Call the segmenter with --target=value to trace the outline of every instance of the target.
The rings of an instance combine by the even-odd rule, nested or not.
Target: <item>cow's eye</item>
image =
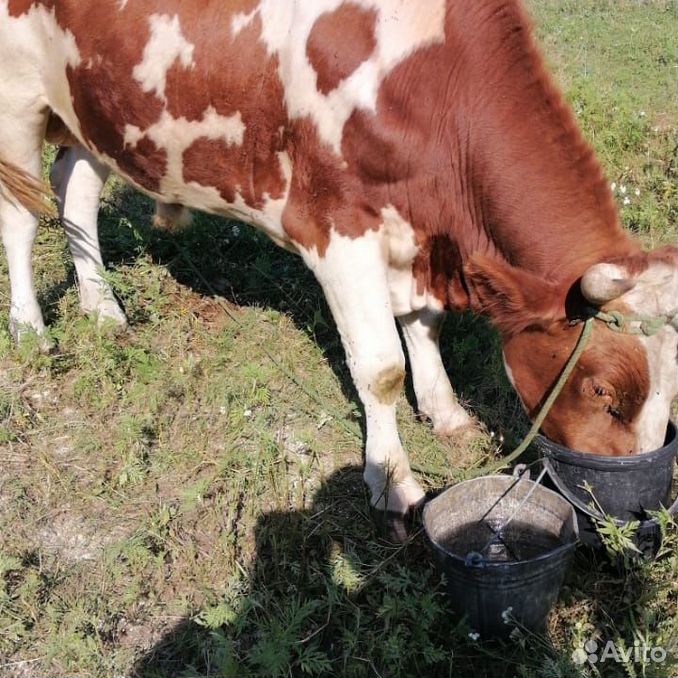
[[[609,392],[603,387],[598,384],[595,384],[593,388],[594,392],[597,396],[604,396],[609,395]]]

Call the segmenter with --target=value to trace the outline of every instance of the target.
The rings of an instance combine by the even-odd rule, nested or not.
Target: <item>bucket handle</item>
[[[514,480],[518,481],[523,479],[532,480],[532,468],[537,465],[542,466],[542,458],[538,458],[528,463],[520,463],[513,466],[511,476]],[[544,475],[541,471],[535,482],[540,483]],[[512,490],[513,484],[511,488]]]
[[[598,511],[590,508],[586,505],[564,485],[552,465],[549,457],[543,457],[542,462],[551,480],[562,495],[577,509],[598,521],[602,521],[607,518]],[[668,509],[670,514],[678,513],[678,495],[676,499]],[[619,527],[627,522],[613,517],[612,519]],[[647,522],[656,522],[655,518]]]
[[[543,468],[538,477],[520,503],[498,529],[491,528],[494,534],[478,552],[472,552],[468,554],[466,559],[467,565],[478,565],[480,559],[484,560],[482,555],[490,545],[494,543],[497,539],[503,540],[501,535],[504,529],[509,526],[530,498],[533,493],[540,483],[543,477],[547,472],[546,468]],[[529,465],[521,464],[514,469],[513,476],[515,480],[510,486],[509,491],[519,483],[522,478],[522,473],[527,472],[529,481]],[[491,507],[478,522],[483,521],[495,507],[497,502]],[[521,471],[520,466],[523,467]]]
[[[546,470],[549,477],[556,487],[557,490],[577,509],[598,520],[603,520],[606,518],[601,513],[594,509],[589,508],[589,506],[585,505],[582,500],[571,492],[563,483],[553,467],[550,461],[547,457],[543,457],[542,462]]]
[[[515,465],[512,471],[512,477],[517,480],[518,479],[522,479],[523,475],[526,479],[531,480],[530,464],[521,463]]]

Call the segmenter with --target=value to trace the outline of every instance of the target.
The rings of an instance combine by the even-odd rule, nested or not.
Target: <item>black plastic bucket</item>
[[[454,611],[467,618],[470,628],[484,637],[506,637],[512,630],[511,620],[535,631],[543,630],[550,610],[556,599],[578,538],[576,517],[570,504],[556,493],[525,478],[516,479],[509,476],[497,475],[466,481],[450,488],[428,503],[424,510],[423,522],[426,533],[433,546],[439,566],[446,576],[448,591]],[[502,539],[482,552],[483,546],[493,539],[496,530],[517,511],[515,517],[506,528]]]
[[[551,482],[557,491],[575,507],[582,542],[597,549],[602,545],[596,529],[596,519],[604,519],[604,514],[613,517],[617,525],[622,526],[627,522],[637,520],[641,523],[636,536],[636,544],[645,555],[650,556],[656,552],[660,542],[660,530],[657,521],[648,518],[647,512],[667,507],[672,514],[678,513],[678,499],[670,506],[674,464],[678,450],[678,438],[675,425],[669,421],[664,447],[652,452],[624,457],[610,457],[577,452],[557,444],[540,435],[534,440],[541,454]],[[586,484],[591,490],[584,489]]]

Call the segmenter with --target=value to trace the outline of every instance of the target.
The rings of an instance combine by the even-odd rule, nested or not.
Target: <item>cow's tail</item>
[[[0,197],[14,203],[18,203],[36,216],[56,216],[56,210],[52,201],[53,193],[47,184],[13,164],[0,159]]]

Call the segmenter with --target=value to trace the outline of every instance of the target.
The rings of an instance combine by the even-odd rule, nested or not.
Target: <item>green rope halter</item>
[[[609,329],[616,332],[634,335],[654,336],[666,326],[671,326],[678,331],[678,312],[671,314],[657,316],[625,315],[618,311],[614,311],[607,312],[601,311],[597,311],[593,316],[607,325]],[[639,323],[637,326],[631,323]]]

